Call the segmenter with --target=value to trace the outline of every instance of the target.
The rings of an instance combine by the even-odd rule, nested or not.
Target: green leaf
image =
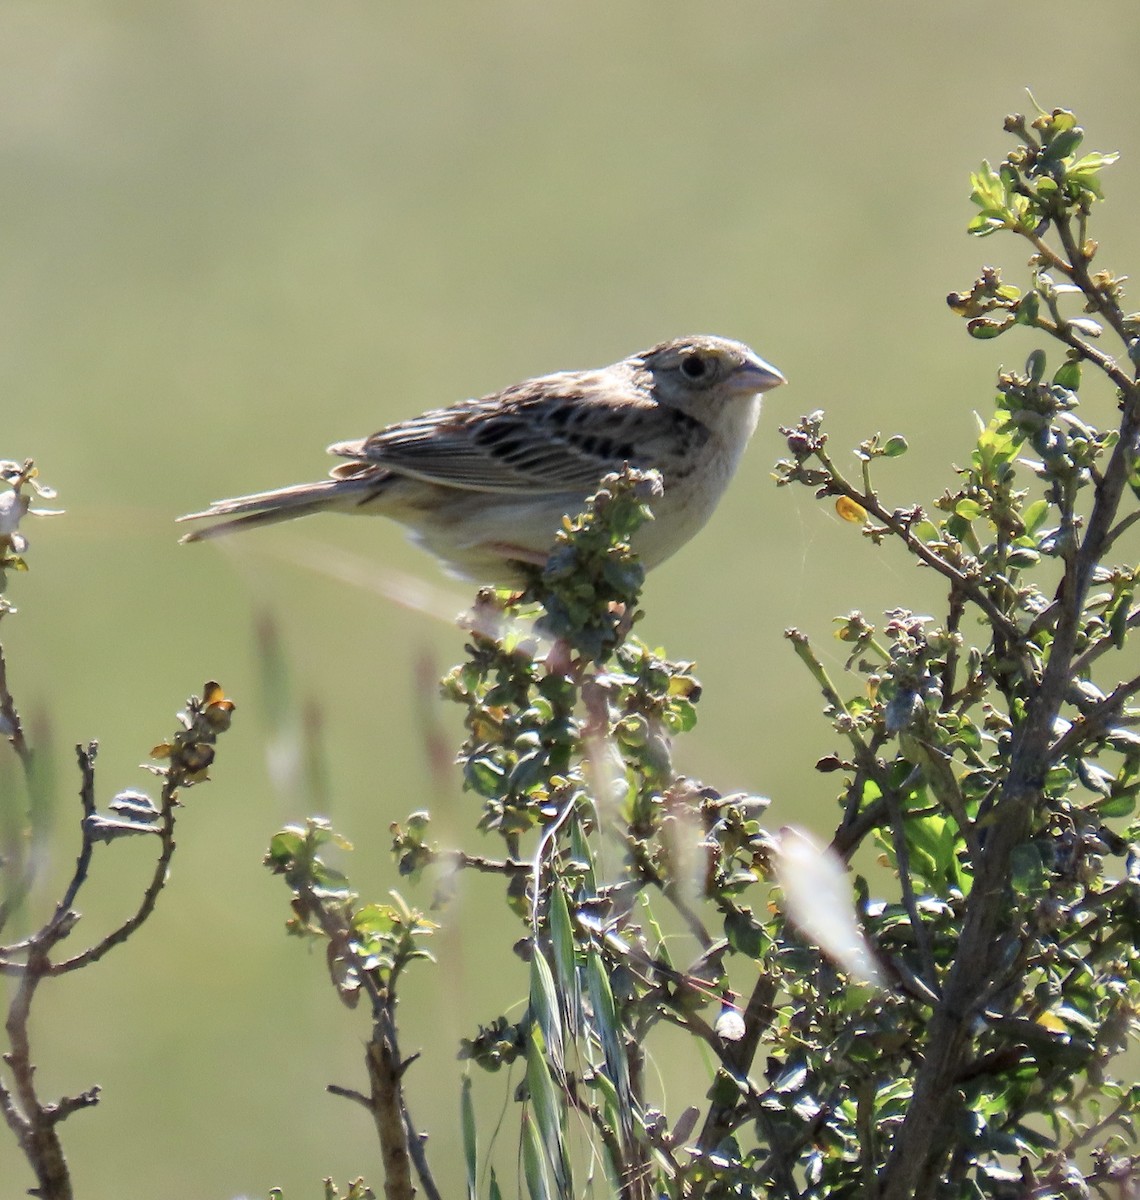
[[[723,925],[726,937],[735,951],[751,959],[758,960],[763,951],[765,940],[763,929],[754,920],[750,909],[732,907],[726,914]]]
[[[267,856],[270,863],[274,865],[284,865],[295,860],[301,853],[304,843],[303,835],[292,829],[288,829],[280,832],[272,837]]]
[[[393,906],[371,903],[361,907],[353,915],[351,924],[354,933],[363,938],[383,936],[392,932],[398,923],[397,916]]]
[[[1077,123],[1075,115],[1072,111],[1061,108],[1056,108],[1049,114],[1043,124],[1045,138],[1047,142],[1058,134],[1075,128]]]
[[[1129,472],[1128,479],[1128,485],[1137,496],[1140,497],[1140,454],[1132,462]]]
[[[1092,806],[1101,817],[1110,818],[1130,817],[1137,807],[1137,796],[1132,790],[1109,798],[1103,801],[1095,802]]]
[[[1084,132],[1079,126],[1072,126],[1059,131],[1047,142],[1042,151],[1041,158],[1042,163],[1056,163],[1071,155],[1083,140]]]
[[[680,699],[672,701],[664,715],[666,725],[671,733],[681,733],[690,731],[695,725],[697,721],[697,714],[695,706],[689,701],[684,699]]]
[[[1003,414],[999,414],[980,434],[974,456],[975,465],[981,466],[987,475],[992,475],[997,468],[1013,460],[1019,452],[1023,439],[1013,426],[1007,426]]]
[[[1037,292],[1028,292],[1018,305],[1015,319],[1017,324],[1028,326],[1033,326],[1039,317],[1040,305],[1040,298]],[[1044,370],[1044,353],[1037,349],[1030,357],[1030,363],[1034,361],[1034,356],[1040,356],[1041,363],[1039,371],[1035,374],[1031,368],[1027,370],[1033,383],[1039,382]]]
[[[1103,153],[1097,152],[1091,152],[1072,162],[1068,172],[1069,177],[1083,173],[1094,173],[1116,163],[1120,156],[1118,152]]]
[[[887,440],[883,447],[883,456],[889,458],[898,457],[906,453],[909,447],[907,440],[901,435],[894,435]]]
[[[1024,896],[1036,896],[1041,894],[1046,886],[1047,878],[1040,849],[1032,843],[1023,843],[1015,848],[1011,857],[1011,883],[1015,892]]]
[[[616,1129],[619,1123],[619,1103],[616,1089],[607,1075],[601,1071],[593,1071],[587,1077],[585,1081],[591,1089],[600,1093],[603,1099],[604,1107],[604,1114],[607,1122],[611,1127]]]
[[[564,888],[556,881],[552,890],[549,913],[551,945],[562,1011],[570,1026],[569,1033],[571,1039],[576,1036],[581,1005],[573,935],[573,927]]]
[[[536,950],[531,958],[530,987],[529,1001],[531,1017],[541,1030],[543,1043],[547,1048],[554,1066],[561,1072],[564,1068],[564,1043],[561,1018],[553,976],[543,955]]]
[[[957,515],[951,515],[944,523],[944,527],[948,536],[964,544],[972,549],[978,544],[970,522]]]
[[[496,799],[504,793],[506,774],[501,765],[488,756],[480,755],[467,760],[464,767],[465,781],[472,790],[486,798]]]
[[[967,226],[967,233],[980,237],[987,236],[1006,228],[1006,222],[1002,219],[981,214],[971,219]]]
[[[981,733],[973,721],[962,715],[954,737],[954,742],[974,750],[980,750],[982,743]]]
[[[468,1200],[477,1200],[477,1171],[478,1165],[477,1142],[477,1129],[473,1103],[471,1094],[472,1088],[470,1076],[465,1073],[461,1081],[461,1128],[466,1174],[467,1192]]]
[[[967,323],[967,332],[976,339],[985,340],[995,338],[1011,328],[1015,321],[1014,316],[998,320],[976,316]]]
[[[558,1196],[570,1196],[573,1190],[569,1179],[569,1164],[564,1152],[565,1146],[564,1112],[546,1057],[544,1041],[540,1028],[533,1024],[529,1027],[526,1078],[530,1101],[530,1112],[540,1141],[542,1157],[552,1172]]]
[[[1118,649],[1123,649],[1128,633],[1128,624],[1135,595],[1135,587],[1131,584],[1121,588],[1118,594],[1114,597],[1111,605],[1105,614],[1113,644]]]
[[[1006,202],[1007,188],[1004,182],[987,161],[983,161],[979,170],[970,175],[971,193],[971,201],[987,212],[1006,212]]]
[[[1037,551],[1027,547],[1015,547],[1009,551],[1006,560],[1007,564],[1011,569],[1022,570],[1030,570],[1040,562],[1041,556]]]
[[[1053,376],[1053,383],[1074,392],[1078,391],[1081,383],[1081,365],[1079,360],[1071,359],[1064,363]]]
[[[628,1067],[623,1040],[623,1034],[609,981],[600,954],[592,946],[587,955],[586,974],[595,1023],[595,1032],[601,1044],[607,1072],[617,1091],[620,1105],[621,1131],[624,1137],[631,1133],[633,1125],[632,1103]]]
[[[1102,154],[1094,152],[1083,156],[1071,164],[1066,172],[1066,179],[1099,199],[1103,199],[1103,189],[1099,173],[1106,167],[1116,162],[1119,157],[1117,153]]]
[[[588,899],[596,897],[596,872],[593,854],[589,841],[583,830],[581,821],[573,821],[571,835],[571,849],[574,861],[584,867],[585,873],[580,886],[582,895]]]
[[[524,1113],[523,1126],[522,1150],[525,1179],[530,1200],[558,1200],[552,1190],[548,1172],[536,1123],[532,1116]]]
[[[944,883],[951,869],[956,847],[955,828],[947,818],[935,813],[924,817],[909,819],[906,823],[906,839],[912,858],[912,867],[916,868],[926,881],[932,886]]]
[[[1045,499],[1039,499],[1026,506],[1021,515],[1026,532],[1030,534],[1036,533],[1042,526],[1047,519],[1050,509],[1050,503]]]

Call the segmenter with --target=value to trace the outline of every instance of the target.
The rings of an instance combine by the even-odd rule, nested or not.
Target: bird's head
[[[642,370],[648,373],[655,398],[660,402],[682,410],[706,424],[715,423],[715,414],[736,399],[756,397],[786,382],[784,376],[743,343],[710,335],[694,335],[675,339],[661,344],[637,356]]]

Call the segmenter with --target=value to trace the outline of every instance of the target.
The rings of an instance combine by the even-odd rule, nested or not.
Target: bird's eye
[[[709,365],[704,358],[697,354],[691,354],[681,359],[680,368],[683,375],[689,380],[696,381],[704,379],[708,373]]]

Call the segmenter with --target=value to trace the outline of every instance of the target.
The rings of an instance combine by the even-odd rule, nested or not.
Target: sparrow
[[[660,564],[689,540],[709,519],[734,474],[758,420],[762,394],[787,380],[745,344],[716,336],[696,335],[669,340],[601,369],[561,372],[526,380],[489,395],[429,411],[361,439],[335,443],[327,450],[343,459],[324,480],[213,502],[208,509],[177,518],[181,521],[215,520],[180,539],[187,543],[324,511],[383,515],[406,527],[413,540],[432,552],[454,573],[484,583],[524,583],[528,568],[544,565],[565,517],[578,515],[604,476],[627,465],[660,472],[664,494],[652,504],[654,518],[635,533],[633,546],[646,570]]]

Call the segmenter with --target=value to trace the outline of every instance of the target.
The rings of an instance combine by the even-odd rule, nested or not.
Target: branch
[[[1039,316],[1033,323],[1035,327],[1064,343],[1077,352],[1081,357],[1101,370],[1122,391],[1127,393],[1133,390],[1135,386],[1133,381],[1125,371],[1121,369],[1114,358],[1098,349],[1074,332],[1072,326],[1063,320],[1056,323]]]
[[[0,726],[20,761],[26,777],[30,777],[32,766],[32,752],[27,743],[19,713],[8,684],[7,675],[7,665],[2,645],[0,645]]]
[[[73,1192],[66,1160],[56,1127],[67,1113],[56,1111],[40,1102],[35,1086],[35,1067],[32,1061],[28,1025],[32,1002],[41,981],[49,972],[48,949],[58,938],[66,935],[61,925],[43,930],[43,943],[33,947],[8,1009],[5,1026],[10,1048],[4,1059],[12,1074],[13,1090],[0,1089],[0,1107],[36,1177],[37,1185],[36,1194],[46,1200],[72,1200]],[[92,1089],[87,1095],[90,1104],[97,1103],[98,1089]],[[73,1100],[72,1107],[84,1107],[82,1103]]]
[[[1080,716],[1053,744],[1048,753],[1048,763],[1054,763],[1101,733],[1109,722],[1119,717],[1124,704],[1140,690],[1140,674],[1130,680],[1120,684],[1106,697]]]
[[[161,847],[153,868],[150,880],[134,914],[91,946],[70,958],[53,964],[48,973],[52,975],[62,975],[99,961],[114,947],[123,943],[149,918],[167,881],[170,865],[175,849],[174,836],[180,777],[171,772],[163,785],[159,825],[157,829]],[[68,893],[72,898],[86,878],[94,841],[92,823],[85,818],[83,828],[83,844]],[[88,811],[88,797],[85,792],[83,797],[85,817],[94,814],[93,801]],[[84,754],[80,748],[80,763],[84,763]]]
[[[747,1079],[762,1035],[771,1025],[776,1015],[773,1006],[778,991],[774,976],[762,975],[755,985],[743,1014],[744,1034],[737,1042],[727,1044],[722,1057],[723,1067],[738,1084]],[[705,1154],[711,1153],[723,1139],[731,1133],[738,1123],[739,1101],[727,1103],[713,1103],[710,1107],[697,1142],[698,1150]],[[698,1187],[693,1194],[693,1200],[699,1200],[702,1189]]]
[[[19,712],[9,687],[7,677],[7,665],[2,645],[0,645],[0,728],[6,735],[20,763],[29,793],[33,790],[33,754],[26,740]],[[5,863],[5,872],[11,872],[5,896],[0,902],[0,932],[4,929],[12,910],[26,894],[31,885],[34,874],[32,858],[24,852],[18,872],[15,863]]]
[[[1140,438],[1140,390],[1126,378],[1120,435],[1102,479],[1097,483],[1095,502],[1076,555],[1066,560],[1054,638],[1039,687],[1030,699],[1024,719],[1014,732],[1009,773],[1000,794],[973,887],[967,901],[963,929],[942,999],[931,1020],[925,1054],[916,1076],[913,1097],[885,1171],[882,1200],[930,1200],[936,1194],[941,1168],[954,1137],[954,1121],[962,1100],[954,1085],[969,1055],[974,1017],[979,1011],[1002,946],[1001,930],[1008,913],[1008,888],[1012,856],[1028,835],[1031,817],[1040,797],[1054,726],[1071,680],[1078,630],[1092,576],[1112,529]]]
[[[1110,549],[1121,536],[1133,525],[1140,521],[1140,507],[1125,517],[1108,533],[1106,539],[1105,550]]]
[[[1089,260],[1073,235],[1071,221],[1068,217],[1063,216],[1054,220],[1053,224],[1069,258],[1069,268],[1067,273],[1072,281],[1078,286],[1093,310],[1099,313],[1113,329],[1122,343],[1126,346],[1131,342],[1131,336],[1125,324],[1123,314],[1114,297],[1090,276],[1087,265]],[[1126,381],[1123,389],[1126,393],[1133,388],[1131,381]]]
[[[329,1084],[326,1090],[361,1104],[371,1114],[380,1143],[387,1200],[412,1200],[416,1192],[411,1177],[412,1164],[429,1200],[442,1200],[424,1151],[425,1137],[415,1130],[402,1085],[402,1076],[413,1059],[404,1060],[399,1051],[395,1013],[397,998],[394,984],[396,967],[386,985],[380,980],[377,971],[364,962],[354,947],[352,931],[343,911],[307,880],[296,889],[301,911],[315,917],[330,944],[332,956],[352,964],[353,976],[370,1000],[373,1022],[372,1035],[365,1048],[365,1062],[370,1084],[369,1094]]]
[[[135,915],[93,946],[70,959],[53,963],[50,955],[73,931],[80,917],[73,906],[87,879],[99,829],[95,808],[95,742],[76,747],[81,776],[81,845],[70,881],[48,921],[31,936],[5,950],[0,969],[18,979],[8,1010],[5,1025],[10,1049],[4,1059],[12,1074],[11,1088],[0,1084],[0,1108],[39,1182],[35,1194],[46,1200],[72,1200],[72,1187],[56,1126],[74,1112],[98,1103],[99,1089],[95,1087],[46,1105],[38,1098],[28,1028],[32,1002],[42,981],[99,960],[112,946],[123,942],[150,913],[165,880],[173,848],[174,811],[178,789],[204,778],[218,733],[227,728],[233,706],[215,684],[208,684],[202,702],[192,697],[181,730],[163,750],[172,764],[165,769],[160,834],[163,846],[154,875]]]
[[[897,511],[888,511],[872,491],[862,492],[855,488],[840,474],[821,447],[813,451],[830,478],[822,487],[826,494],[841,495],[853,500],[875,517],[895,536],[901,540],[911,554],[949,580],[953,586],[975,603],[986,615],[995,629],[1012,642],[1020,636],[1017,626],[978,584],[913,534],[908,521],[901,519]]]
[[[81,822],[81,847],[71,881],[56,908],[53,920],[57,920],[70,910],[87,876],[93,851],[94,841],[90,833],[91,821],[95,814],[95,778],[94,763],[99,744],[93,740],[86,748],[76,745],[76,753],[81,776],[80,800],[82,813]]]
[[[1071,669],[1074,678],[1082,678],[1087,674],[1093,663],[1110,650],[1118,647],[1116,642],[1110,634],[1106,634],[1081,655],[1073,661]],[[1124,625],[1125,632],[1131,632],[1140,627],[1140,605],[1129,613]]]

